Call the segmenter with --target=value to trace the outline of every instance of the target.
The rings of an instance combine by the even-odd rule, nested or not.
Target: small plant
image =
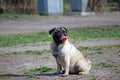
[[[42,51],[38,50],[34,51],[29,50],[25,52],[38,55],[46,54],[48,51],[46,50],[40,50]]]
[[[102,62],[96,65],[106,68],[112,67],[114,66],[105,62]]]
[[[90,48],[88,47],[81,47],[83,46],[79,47],[80,52],[81,51],[86,50],[90,50]]]
[[[21,52],[14,52],[11,54],[19,54]]]
[[[118,75],[120,73],[120,69],[115,69],[115,71]]]
[[[41,73],[48,72],[54,69],[44,66],[42,67],[40,67],[34,70],[37,71]]]
[[[104,48],[101,46],[97,46],[99,47],[93,47],[93,49],[97,51],[100,51]]]
[[[33,69],[30,70],[25,72],[24,74],[26,74],[29,78],[33,78],[37,76],[34,74],[39,73],[43,73],[51,71],[55,70],[54,69],[44,66],[40,66],[39,68]]]
[[[101,80],[103,79],[98,79],[95,77],[94,77],[89,80]]]
[[[35,78],[36,77],[32,71],[28,71],[23,74],[25,74],[30,78]]]
[[[94,77],[89,80],[98,80]]]
[[[100,51],[104,48],[100,46],[96,47],[79,47],[79,50],[83,51],[84,50],[89,50]]]
[[[96,54],[105,54],[101,51],[97,51],[99,52],[96,52]]]

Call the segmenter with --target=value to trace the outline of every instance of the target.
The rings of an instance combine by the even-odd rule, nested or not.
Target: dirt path
[[[0,54],[9,53],[18,52],[22,52],[30,50],[34,50],[32,51],[37,50],[50,50],[50,43],[46,43],[44,44],[43,44],[35,46],[30,45],[28,46],[19,46],[7,47],[3,48],[5,47],[1,48],[0,49]],[[89,47],[100,46],[109,46],[120,45],[120,40],[96,40],[92,41],[82,41],[78,43],[73,44],[77,47],[81,46],[85,47]]]
[[[118,80],[120,79],[120,46],[105,46],[107,47],[103,47],[101,51],[97,50],[97,51],[93,49],[82,50],[81,52],[82,52],[84,56],[92,61],[92,69],[91,69],[89,74],[85,75],[70,74],[68,77],[60,77],[60,74],[55,75],[54,72],[41,73],[37,73],[35,78],[31,79],[31,78],[29,79],[28,76],[25,76],[24,73],[29,70],[32,69],[34,69],[40,66],[46,66],[52,68],[56,68],[56,65],[55,60],[52,55],[51,53],[43,54],[44,55],[27,54],[23,53],[15,54],[0,54],[0,80]],[[100,45],[102,44],[103,45],[101,42],[94,42]],[[99,54],[100,51],[103,54]],[[105,44],[107,42],[106,40]],[[114,43],[117,45],[115,42]],[[93,46],[95,46],[94,44]]]
[[[112,13],[108,13],[100,14],[93,16],[87,16],[83,17],[79,16],[57,16],[45,17],[39,18],[35,19],[37,18],[25,19],[5,20],[0,20],[0,35],[16,34],[17,33],[24,33],[37,32],[45,30],[48,30],[54,27],[64,26],[68,28],[75,27],[86,27],[88,26],[95,27],[99,25],[120,25],[120,12],[116,12]]]

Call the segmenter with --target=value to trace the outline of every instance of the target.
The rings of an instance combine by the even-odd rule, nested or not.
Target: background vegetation
[[[39,13],[37,11],[37,0],[0,0],[0,14],[5,13],[10,13],[25,14],[35,14]],[[88,6],[87,10],[90,11],[100,12],[107,11],[119,10],[120,8],[120,1],[118,0],[89,0]],[[63,0],[64,2],[64,8],[65,12],[68,11],[72,10],[70,8],[69,0]]]
[[[25,14],[33,14],[37,13],[37,0],[0,0],[0,13],[4,12],[5,13],[12,13]]]

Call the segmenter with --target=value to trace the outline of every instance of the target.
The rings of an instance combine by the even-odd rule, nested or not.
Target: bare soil
[[[92,69],[91,69],[89,74],[85,75],[70,74],[68,77],[60,77],[60,74],[53,74],[56,72],[49,72],[41,74],[41,73],[36,74],[36,77],[32,79],[35,80],[119,80],[120,78],[120,46],[107,46],[102,49],[103,54],[97,54],[95,50],[87,50],[87,49],[82,51],[82,52],[86,58],[90,59],[92,62]],[[24,80],[29,79],[27,75],[26,77],[24,74],[27,70],[36,68],[40,66],[46,66],[52,68],[56,68],[56,65],[54,57],[51,54],[51,53],[40,55],[28,54],[22,53],[20,54],[1,54],[0,57],[0,80]],[[109,64],[113,66],[109,67],[107,67],[107,68],[103,66],[97,64],[102,63],[100,62],[104,62]]]
[[[5,20],[0,20],[0,35],[6,35],[13,34],[24,33],[37,32],[45,30],[45,31],[50,29],[54,27],[64,26],[68,28],[75,27],[87,27],[85,26],[95,27],[99,25],[120,25],[120,12],[116,12],[118,13],[109,13],[101,14],[93,16],[79,17],[81,16],[63,16],[47,17],[43,18],[31,19]],[[92,61],[92,69],[90,70],[90,74],[84,75],[71,74],[67,77],[60,77],[60,74],[55,75],[54,72],[49,72],[41,74],[36,74],[37,77],[33,78],[33,80],[119,80],[120,78],[120,47],[118,46],[111,46],[113,45],[120,45],[120,41],[118,39],[117,41],[113,40],[112,42],[102,41],[103,42],[96,41],[94,41],[98,43],[90,42],[89,42],[77,44],[77,47],[83,45],[88,45],[88,47],[98,46],[109,46],[111,47],[104,47],[102,51],[104,53],[102,54],[96,54],[96,51],[92,50],[88,50],[82,51],[83,54]],[[28,70],[36,68],[40,66],[47,66],[52,68],[56,68],[56,65],[55,60],[51,54],[52,53],[50,53],[43,55],[25,54],[26,53],[14,54],[1,54],[6,52],[10,49],[12,53],[16,48],[12,47],[13,48],[0,48],[1,51],[3,51],[0,55],[0,80],[27,80],[29,79],[28,76],[24,75],[24,73]],[[102,62],[106,62],[113,66],[111,67],[106,68],[100,65],[97,65]],[[47,44],[47,47],[44,44],[42,47],[47,48],[49,47]],[[19,50],[21,49],[18,45],[17,48]],[[28,49],[33,49],[33,46],[30,46],[32,47]],[[25,47],[21,47],[24,48],[22,51],[26,49]],[[41,48],[40,47],[38,48],[37,46],[37,49]],[[105,45],[100,45],[103,44]]]

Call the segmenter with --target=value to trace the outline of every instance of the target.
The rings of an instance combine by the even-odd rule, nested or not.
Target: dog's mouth
[[[60,40],[63,41],[67,40],[67,36],[61,36]]]

